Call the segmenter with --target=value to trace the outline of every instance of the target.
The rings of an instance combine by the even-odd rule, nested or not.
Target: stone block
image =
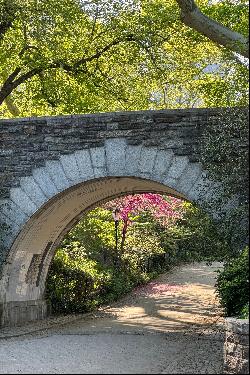
[[[188,194],[188,198],[193,201],[196,202],[202,201],[202,200],[206,193],[209,187],[207,177],[205,172],[203,171],[195,183],[189,191]]]
[[[35,203],[33,203],[26,193],[20,188],[12,188],[10,191],[10,198],[26,215],[31,216],[38,208]]]
[[[117,176],[124,175],[125,167],[125,155],[127,144],[126,146],[126,141],[127,140],[118,138],[119,139],[110,139],[105,141],[105,145],[107,162],[107,174],[111,176]]]
[[[165,174],[169,168],[174,155],[172,151],[170,150],[159,150],[157,153],[154,166],[154,175],[159,176],[161,176]]]
[[[98,147],[94,148],[91,148],[90,151],[91,159],[93,168],[102,168],[106,166],[106,161],[105,148],[103,147]]]
[[[202,168],[200,164],[196,163],[189,163],[185,169],[184,170],[178,182],[178,191],[179,191],[185,194],[188,193],[188,192],[196,182],[200,176],[202,172]]]
[[[175,179],[171,177],[168,176],[163,179],[163,184],[173,189],[175,189],[177,185],[177,179]]]
[[[249,341],[249,335],[245,334],[238,334],[233,332],[229,332],[227,335],[226,340],[227,342],[231,342],[243,345],[248,345]]]
[[[225,318],[226,334],[226,340],[224,346],[224,373],[241,374],[249,374],[249,319]]]
[[[72,185],[66,176],[62,166],[60,162],[56,160],[52,160],[47,162],[46,163],[46,171],[49,173],[50,177],[54,183],[58,191],[62,191],[66,189]]]
[[[85,180],[94,178],[94,172],[92,164],[90,155],[90,151],[87,149],[83,149],[85,150],[80,150],[75,152],[75,156],[77,163],[79,171],[81,178],[82,181],[86,181]]]
[[[1,317],[0,326],[4,327],[21,325],[25,323],[30,321],[34,321],[44,319],[47,315],[48,312],[46,300],[31,300],[29,301],[14,301],[10,302],[0,303],[0,315]]]
[[[60,158],[61,163],[65,174],[69,180],[73,183],[78,183],[80,180],[80,175],[76,159],[74,154],[71,154],[67,155],[62,155]]]
[[[58,192],[58,190],[50,176],[50,174],[45,170],[46,169],[42,167],[40,168],[34,169],[32,173],[35,180],[40,188],[46,196],[46,197],[50,198],[57,194]]]
[[[245,335],[249,335],[249,320],[247,319],[228,318],[227,318],[225,320],[226,329],[227,331]]]
[[[20,179],[20,184],[22,189],[38,207],[45,203],[47,200],[47,198],[44,193],[41,189],[40,187],[34,179],[33,177],[24,177]]]
[[[157,152],[157,148],[153,148],[152,147],[148,148],[143,148],[140,156],[139,165],[139,171],[146,174],[150,174],[152,173],[155,162]]]
[[[138,171],[138,161],[140,160],[140,156],[142,151],[142,145],[128,145],[126,149],[125,162],[125,169],[126,175],[131,176],[135,176],[137,171]]]
[[[6,219],[5,222],[7,226],[5,229],[1,234],[4,247],[6,249],[6,253],[11,246],[21,229],[21,226],[13,222],[8,219]],[[6,254],[0,254],[0,259],[1,257],[3,261],[3,256],[5,257]],[[1,214],[0,216],[0,221],[1,219]],[[1,260],[0,262],[1,264]]]
[[[18,206],[12,201],[7,199],[5,200],[0,201],[0,210],[2,214],[3,215],[7,217],[10,221],[15,223],[20,226],[25,223],[28,219],[29,218],[27,214],[22,211],[19,206]]]
[[[189,162],[187,157],[181,157],[174,156],[170,167],[167,173],[167,176],[170,178],[176,179],[180,177],[184,170],[187,166]]]

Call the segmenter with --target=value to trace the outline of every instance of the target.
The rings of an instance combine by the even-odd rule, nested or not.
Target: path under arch
[[[136,289],[118,302],[95,313],[61,318],[57,318],[29,324],[24,327],[0,330],[0,369],[3,374],[12,373],[40,373],[123,374],[138,374],[142,373],[159,374],[221,374],[223,367],[223,345],[224,341],[223,322],[214,289],[216,270],[222,266],[218,263],[213,263],[211,267],[203,263],[194,263],[180,267],[176,267],[170,272],[164,274],[146,286]]]

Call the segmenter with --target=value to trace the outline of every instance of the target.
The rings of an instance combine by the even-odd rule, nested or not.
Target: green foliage
[[[203,138],[202,161],[205,166],[208,170],[210,178],[223,184],[223,193],[229,198],[238,193],[244,200],[247,199],[248,194],[249,178],[248,174],[249,168],[248,139],[249,141],[249,112],[244,108],[234,108],[234,110],[226,109],[215,119],[209,119],[210,126],[207,128]]]
[[[217,291],[221,304],[225,311],[225,316],[237,316],[239,317],[246,316],[249,306],[247,307],[248,302],[249,304],[249,249],[247,246],[242,253],[236,258],[231,259],[230,261],[226,263],[224,269],[220,271],[217,279],[216,286]]]
[[[123,253],[119,256],[115,249],[115,242],[114,223],[111,212],[102,208],[95,209],[87,213],[84,217],[66,236],[52,261],[47,280],[47,298],[51,301],[53,312],[83,312],[88,311],[103,303],[108,303],[118,298],[129,291],[138,284],[145,283],[173,265],[184,261],[201,260],[220,260],[225,258],[226,245],[219,237],[209,217],[189,203],[185,203],[185,213],[182,219],[171,225],[164,226],[148,212],[142,212],[133,218],[133,224],[128,227]],[[120,246],[122,226],[120,222],[118,242]]]
[[[72,249],[76,250],[78,246],[84,248],[84,255],[96,260],[100,260],[100,257],[103,251],[108,258],[112,257],[114,252],[115,247],[114,226],[113,219],[111,213],[101,208],[98,208],[91,211],[83,217],[81,221],[73,228],[65,238],[63,242],[63,247],[68,250]]]
[[[179,15],[180,11],[176,1],[146,0],[117,1],[97,0],[90,1],[68,0],[14,0],[0,0],[0,87],[0,103],[11,85],[10,94],[1,106],[0,114],[5,117],[48,115],[125,110],[210,106],[246,105],[248,96],[248,77],[247,68],[235,55],[218,47],[203,36],[182,24]],[[200,0],[198,5],[202,7],[204,12],[241,33],[246,33],[248,23],[247,4],[224,1],[212,5],[206,0]]]
[[[216,212],[218,219],[218,225],[222,234],[230,245],[237,253],[248,236],[249,187],[249,155],[248,151],[249,139],[249,131],[248,120],[249,114],[247,110],[243,108],[235,108],[234,111],[225,109],[218,119],[210,118],[210,125],[204,134],[201,151],[203,167],[207,172],[209,180],[218,182],[213,195],[207,203],[207,208],[212,212]]]
[[[63,241],[52,262],[47,279],[46,295],[50,302],[54,312],[66,313],[90,311],[100,304],[111,302],[131,290],[134,286],[147,281],[156,276],[159,269],[157,260],[146,270],[143,266],[145,259],[153,254],[157,254],[164,251],[157,244],[157,239],[155,234],[150,233],[149,227],[144,216],[139,222],[129,228],[127,236],[125,250],[121,259],[122,265],[118,270],[117,265],[118,255],[115,250],[114,223],[111,212],[101,208],[97,208],[89,212],[69,233]],[[120,230],[122,225],[120,222]]]
[[[240,315],[237,317],[240,319],[249,319],[249,301],[242,309]]]
[[[46,286],[46,296],[49,301],[54,313],[80,313],[90,311],[102,304],[111,302],[128,292],[134,287],[149,280],[157,274],[157,272],[151,272],[147,273],[143,272],[131,262],[125,261],[122,269],[118,270],[114,265],[108,266],[101,263],[86,256],[85,249],[72,244],[70,248],[58,249],[49,270]]]
[[[186,210],[183,219],[178,222],[178,229],[180,232],[178,244],[183,254],[187,259],[201,261],[201,260],[212,261],[225,259],[230,256],[230,249],[226,240],[219,232],[218,227],[209,215],[200,208],[190,203],[185,203]]]
[[[83,255],[78,247],[76,253],[72,245],[73,251],[66,252],[61,249],[58,250],[54,258],[47,280],[47,289],[46,293],[49,298],[52,308],[54,312],[65,312],[69,313],[76,312],[85,312],[90,310],[98,305],[99,301],[98,295],[102,293],[102,289],[108,281],[110,277],[109,272],[102,270],[97,262],[87,258]]]
[[[170,256],[178,261],[211,261],[227,259],[230,255],[230,249],[224,238],[220,234],[217,227],[209,215],[201,209],[193,204],[186,202],[184,204],[184,214],[182,218],[177,221],[176,225],[164,228],[160,226],[156,226],[157,233],[161,241],[161,245]]]

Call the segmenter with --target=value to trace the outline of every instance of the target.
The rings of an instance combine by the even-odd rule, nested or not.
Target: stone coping
[[[227,317],[229,318],[225,318],[225,326],[227,331],[231,331],[242,335],[249,335],[249,319],[240,319],[233,317]]]
[[[176,115],[180,114],[184,115],[187,114],[195,115],[193,114],[213,113],[217,113],[229,108],[227,107],[202,107],[198,108],[176,108],[172,109],[150,110],[145,110],[125,111],[105,112],[87,113],[59,115],[32,116],[13,118],[0,118],[0,122],[14,122],[12,123],[23,121],[29,121],[50,120],[64,118],[79,118],[84,117],[88,118],[103,117],[108,117],[113,116],[111,117],[127,116],[132,117],[136,115],[149,115],[151,116],[155,114],[158,115],[164,114],[165,115]],[[229,109],[233,109],[239,107],[233,107]]]

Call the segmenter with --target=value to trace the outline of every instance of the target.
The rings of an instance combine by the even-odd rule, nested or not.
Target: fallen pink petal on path
[[[175,292],[179,291],[187,287],[186,285],[182,285],[170,284],[155,282],[151,282],[146,285],[135,288],[134,293],[135,295],[140,296],[144,296],[155,297],[160,296],[164,294],[171,294]]]

